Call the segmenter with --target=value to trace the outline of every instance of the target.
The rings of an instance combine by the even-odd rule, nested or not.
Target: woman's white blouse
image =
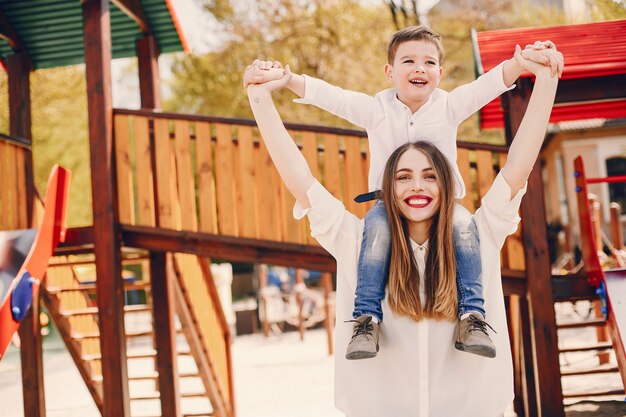
[[[357,276],[357,265],[363,231],[363,221],[352,214],[317,181],[307,192],[312,207],[304,210],[298,203],[294,208],[294,217],[298,219],[308,215],[311,226],[311,234],[337,261],[336,329],[335,334],[335,406],[349,417],[499,417],[513,398],[513,371],[500,272],[500,251],[506,237],[516,230],[519,222],[518,209],[526,188],[520,190],[512,200],[510,188],[500,173],[474,216],[479,233],[483,275],[483,282],[487,320],[496,330],[497,334],[490,333],[498,351],[495,359],[489,359],[458,351],[454,347],[456,322],[429,320],[418,322],[395,314],[389,307],[387,297],[383,302],[384,319],[380,328],[380,350],[376,358],[353,361],[344,359],[346,347],[351,337],[352,323],[344,322],[352,319],[352,315]],[[414,254],[420,273],[424,273],[426,247],[413,243]]]

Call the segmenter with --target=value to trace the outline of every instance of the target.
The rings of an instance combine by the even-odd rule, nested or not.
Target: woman
[[[335,356],[335,406],[351,417],[377,416],[394,417],[446,417],[450,416],[481,417],[501,416],[513,397],[513,374],[498,256],[506,237],[516,230],[519,220],[517,214],[527,179],[537,158],[545,133],[558,82],[548,68],[525,60],[518,51],[515,56],[525,68],[535,74],[536,82],[527,111],[509,151],[508,159],[474,217],[479,234],[486,305],[493,326],[499,332],[493,337],[499,355],[494,359],[468,356],[454,349],[455,323],[448,319],[456,309],[453,252],[451,246],[450,218],[453,202],[449,163],[437,149],[426,142],[405,145],[394,152],[386,165],[383,194],[392,231],[392,268],[383,309],[386,319],[380,334],[381,351],[375,359],[368,361],[348,361],[341,355]],[[297,201],[294,211],[295,218],[309,217],[313,237],[337,259],[337,332],[335,352],[343,352],[352,332],[351,314],[356,283],[356,270],[364,222],[350,213],[312,175],[304,158],[284,127],[271,98],[271,93],[285,85],[291,75],[288,66],[282,79],[258,85],[247,85],[253,80],[253,69],[249,66],[244,77],[252,109],[267,148],[285,184]],[[374,328],[368,323],[362,323],[362,331],[368,333]],[[555,52],[555,59],[563,60],[559,53]]]

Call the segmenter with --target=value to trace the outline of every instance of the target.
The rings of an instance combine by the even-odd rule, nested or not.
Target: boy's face
[[[437,47],[433,43],[422,40],[410,40],[399,45],[396,52],[393,65],[385,64],[385,73],[389,81],[393,82],[399,99],[414,112],[426,102],[434,90],[439,84],[443,70],[439,63]]]

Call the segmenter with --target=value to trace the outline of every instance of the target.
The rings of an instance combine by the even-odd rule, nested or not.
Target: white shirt
[[[485,307],[489,314],[488,320],[498,333],[491,335],[497,350],[496,358],[490,359],[459,351],[454,348],[456,322],[425,320],[419,322],[397,315],[390,309],[387,298],[383,300],[382,308],[385,319],[380,328],[380,350],[376,358],[353,361],[346,360],[344,355],[351,336],[352,324],[344,322],[351,319],[357,278],[357,267],[364,222],[352,214],[317,181],[307,192],[312,207],[306,210],[297,204],[294,208],[294,217],[300,219],[306,214],[310,220],[312,236],[337,259],[337,277],[335,347],[335,406],[349,417],[491,417],[500,416],[513,399],[513,371],[500,272],[499,253],[506,237],[516,231],[519,221],[518,210],[525,188],[510,201],[510,188],[502,176],[498,175],[474,216],[479,233],[484,285]],[[427,248],[413,243],[414,254],[420,273],[423,275]],[[420,294],[424,303],[423,289]]]
[[[506,87],[503,78],[503,62],[491,70],[472,82],[461,86],[448,93],[438,88],[434,90],[429,99],[415,114],[397,98],[396,89],[387,89],[380,92],[373,97],[366,94],[345,90],[315,78],[305,75],[305,96],[295,102],[314,105],[345,119],[367,131],[369,141],[370,161],[368,180],[369,191],[380,189],[384,167],[390,155],[403,144],[425,138],[441,150],[451,163],[456,181],[455,197],[461,199],[465,194],[465,187],[456,161],[457,157],[456,138],[459,124],[471,115],[504,92],[516,86]]]

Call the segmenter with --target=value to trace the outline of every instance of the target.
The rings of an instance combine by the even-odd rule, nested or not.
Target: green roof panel
[[[77,0],[0,0],[0,10],[7,18],[26,49],[36,69],[56,67],[84,63],[84,49],[82,11],[81,2]],[[184,51],[186,41],[178,31],[166,0],[142,0],[141,3],[150,27],[156,39],[161,53]],[[142,35],[136,23],[119,9],[111,3],[110,8],[112,58],[132,57],[136,55],[135,43]],[[0,55],[2,59],[13,52],[7,42],[0,40]]]

